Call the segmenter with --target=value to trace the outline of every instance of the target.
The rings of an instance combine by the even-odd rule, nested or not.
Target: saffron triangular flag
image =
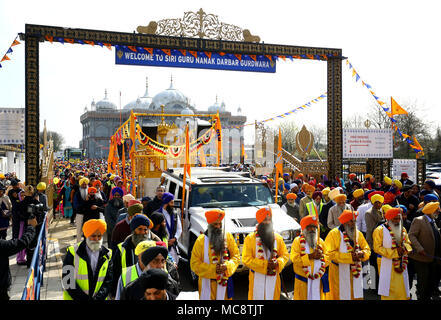
[[[169,56],[171,56],[171,50],[169,49],[161,49],[163,52]]]
[[[180,49],[178,50],[183,54],[181,55],[186,56],[186,50]]]
[[[112,46],[110,43],[109,43],[103,43],[103,45],[109,49],[110,51]]]
[[[409,113],[405,110],[391,97],[391,112],[393,115],[402,114],[407,114]]]
[[[137,50],[135,46],[127,46],[131,51],[136,52],[137,52]]]
[[[17,40],[14,40],[11,46],[11,47],[17,45],[21,43]]]
[[[210,52],[204,52],[207,56],[210,60],[211,58],[212,53]]]
[[[88,41],[84,40],[85,43],[90,45],[94,46],[95,43],[92,41]]]
[[[240,54],[234,54],[234,55],[237,59],[241,61],[242,57],[242,55]]]
[[[53,43],[53,36],[45,36],[45,39],[49,41],[51,43]]]
[[[152,55],[153,55],[153,48],[150,48],[144,47],[145,50]]]
[[[5,55],[0,62],[2,62],[6,60],[10,60],[10,58],[6,55]]]
[[[197,51],[189,51],[190,54],[196,58],[197,58]]]

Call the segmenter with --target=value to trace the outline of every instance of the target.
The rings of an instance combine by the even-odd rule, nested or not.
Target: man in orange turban
[[[91,219],[84,223],[82,230],[85,237],[85,241],[81,241],[75,245],[68,247],[66,256],[63,262],[62,274],[63,296],[63,300],[106,300],[109,296],[112,284],[112,271],[113,267],[111,259],[112,252],[103,245],[103,236],[106,231],[106,221],[99,219]],[[89,270],[93,272],[89,276]]]
[[[377,256],[377,262],[379,273],[379,281],[378,292],[382,300],[410,300],[410,292],[407,266],[408,258],[408,252],[413,251],[406,231],[402,224],[401,208],[392,208],[385,213],[386,222],[375,229],[373,233],[373,249]]]
[[[285,212],[291,217],[298,222],[300,221],[299,210],[299,206],[296,202],[297,196],[295,193],[288,193],[286,196],[287,201],[286,203],[282,205],[281,209]]]
[[[198,285],[200,300],[219,300],[232,299],[232,296],[228,295],[227,288],[227,282],[232,280],[231,276],[234,274],[240,262],[240,253],[236,242],[232,234],[224,230],[222,222],[225,216],[225,211],[218,209],[213,209],[205,212],[205,216],[208,224],[206,232],[200,235],[195,242],[191,253],[190,266],[192,271],[199,276]]]
[[[326,268],[329,263],[327,255],[327,250],[323,240],[318,237],[318,220],[316,216],[312,215],[308,215],[300,221],[302,231],[301,235],[295,238],[291,249],[290,258],[292,262],[295,275],[294,294],[293,300],[325,300],[325,295],[329,290],[329,286]]]
[[[328,251],[327,253],[330,261],[329,268],[330,291],[327,298],[331,300],[344,300],[363,299],[363,286],[362,263],[370,258],[371,251],[362,233],[357,229],[355,224],[358,213],[352,210],[344,210],[338,218],[341,225],[331,230],[325,240],[325,245]]]
[[[272,212],[270,207],[263,207],[256,212],[256,219],[258,224],[255,232],[248,234],[244,241],[242,256],[242,263],[249,268],[249,281],[248,300],[279,300],[281,286],[280,273],[283,269],[289,258],[289,254],[282,236],[275,232],[272,223]]]

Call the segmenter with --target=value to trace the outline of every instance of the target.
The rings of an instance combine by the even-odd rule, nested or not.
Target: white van
[[[186,180],[186,200],[183,217],[182,236],[177,240],[181,256],[189,260],[191,256],[191,251],[194,243],[198,236],[206,231],[208,225],[205,216],[206,211],[213,208],[218,208],[225,211],[225,217],[223,221],[226,231],[231,233],[236,240],[241,254],[245,236],[254,231],[257,225],[256,216],[256,211],[261,208],[267,206],[271,207],[274,230],[283,237],[289,252],[294,238],[300,233],[301,227],[295,220],[286,214],[274,200],[269,188],[258,179],[250,178],[248,173],[234,172],[228,172],[228,168],[206,167],[207,168],[191,167],[191,181]],[[176,204],[182,203],[183,174],[183,168],[175,168],[162,173],[161,181],[167,191],[174,195]],[[246,270],[241,262],[236,272]],[[177,208],[179,216],[182,211]]]

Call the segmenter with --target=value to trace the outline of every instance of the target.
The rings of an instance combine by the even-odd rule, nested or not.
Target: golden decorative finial
[[[165,107],[162,103],[160,106],[162,115],[161,118],[161,125],[165,124],[164,123],[164,118],[165,120],[164,113],[164,107]]]

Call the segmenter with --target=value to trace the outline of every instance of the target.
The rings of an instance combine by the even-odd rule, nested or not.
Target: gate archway
[[[41,42],[67,42],[75,44],[94,43],[109,46],[123,46],[146,47],[158,49],[168,49],[226,53],[241,55],[290,56],[300,59],[310,59],[327,62],[327,103],[328,149],[327,159],[329,164],[328,177],[334,177],[342,173],[342,75],[342,49],[271,44],[260,42],[260,38],[251,34],[249,30],[220,22],[215,15],[207,14],[201,9],[196,13],[186,12],[183,19],[165,19],[157,22],[153,21],[146,26],[141,26],[137,28],[138,33],[131,33],[94,30],[30,24],[25,24],[25,33],[20,33],[20,38],[25,41],[25,106],[26,130],[25,134],[26,172],[26,183],[34,185],[38,184],[39,174],[39,46]]]

